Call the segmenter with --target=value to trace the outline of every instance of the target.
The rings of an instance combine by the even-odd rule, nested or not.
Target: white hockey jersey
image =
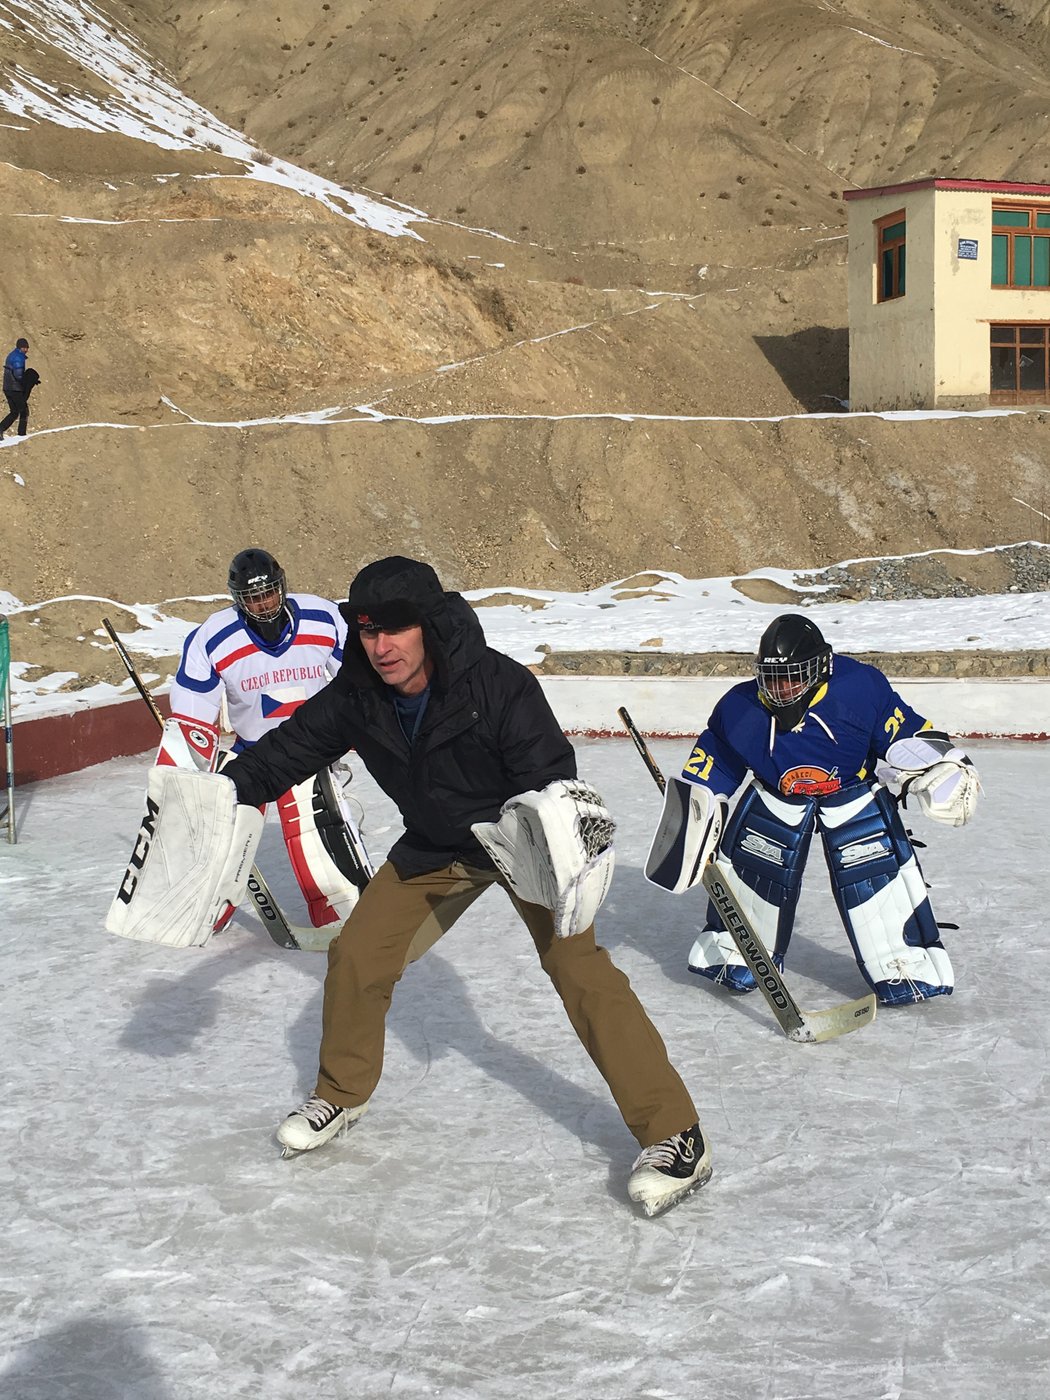
[[[250,632],[232,605],[214,614],[188,635],[170,695],[171,715],[216,726],[225,693],[230,727],[239,742],[235,748],[251,745],[286,718],[308,698],[323,688],[341,664],[348,627],[334,603],[318,596],[298,593],[286,597],[291,621],[277,644],[269,645]]]

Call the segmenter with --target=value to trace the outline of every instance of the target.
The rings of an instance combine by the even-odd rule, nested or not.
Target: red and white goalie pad
[[[104,923],[108,931],[125,937],[180,947],[205,945],[227,905],[238,906],[246,891],[249,874],[263,826],[263,814],[257,809],[238,804],[232,780],[218,775],[163,766],[151,769],[148,780],[146,810],[127,869]]]
[[[934,731],[926,731],[909,738],[894,741],[888,748],[885,761],[877,766],[877,777],[890,790],[904,799],[914,797],[921,811],[932,820],[951,826],[963,826],[973,815],[981,789],[979,777],[971,760],[947,735]]]
[[[318,928],[346,920],[373,871],[358,827],[348,812],[329,769],[297,785],[278,799],[277,806],[290,862],[308,907],[311,924]]]
[[[498,822],[472,824],[472,831],[521,900],[553,910],[556,935],[565,938],[590,928],[611,884],[614,867],[613,836],[616,824],[595,789],[577,780],[558,780],[539,792],[530,791],[511,798],[503,805]]]
[[[217,726],[174,713],[164,724],[156,761],[157,766],[175,767],[208,772],[215,772],[219,753],[219,732]]]
[[[672,777],[667,784],[661,818],[652,842],[644,873],[651,883],[677,894],[685,892],[701,882],[704,867],[717,848],[724,824],[727,807],[726,799],[706,787]]]

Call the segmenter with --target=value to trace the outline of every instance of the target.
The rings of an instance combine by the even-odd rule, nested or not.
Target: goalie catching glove
[[[241,903],[263,826],[263,815],[258,809],[238,804],[232,779],[207,772],[170,767],[153,767],[148,777],[146,809],[129,864],[106,918],[106,930],[129,938],[177,946],[200,946],[206,943],[225,908]]]
[[[908,797],[914,797],[920,810],[932,820],[955,827],[965,825],[973,815],[981,788],[977,772],[971,760],[946,734],[936,731],[924,731],[910,738],[897,740],[890,744],[884,762],[877,767],[878,779],[906,804]]]
[[[530,791],[511,798],[503,805],[498,822],[473,824],[472,830],[518,897],[527,903],[539,905],[553,911],[556,936],[568,937],[590,928],[611,884],[614,866],[613,837],[615,822],[596,790],[578,780],[558,780],[540,791]]]

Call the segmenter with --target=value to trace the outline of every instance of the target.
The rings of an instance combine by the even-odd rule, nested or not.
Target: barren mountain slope
[[[1050,29],[1050,7],[1038,0],[1016,6],[919,0],[841,0],[833,6],[741,0],[727,7],[694,0],[666,3],[637,4],[642,39],[655,51],[715,85],[789,141],[828,164],[846,182],[862,186],[934,175],[1042,181],[1050,180]]]
[[[1038,180],[1050,179],[1050,8],[1041,0],[1008,6],[973,0],[777,0],[598,0],[590,5],[491,0],[429,8],[410,0],[328,7],[311,0],[262,0],[252,6],[252,43],[245,49],[243,0],[227,0],[200,13],[170,3],[180,77],[190,91],[282,153],[443,214],[548,241],[635,244],[715,241],[723,249],[750,229],[838,221],[834,199],[843,184],[862,185],[935,174]]]
[[[9,69],[0,80],[0,221],[32,274],[4,282],[5,334],[29,333],[43,382],[33,400],[33,437],[0,450],[0,587],[28,601],[72,592],[148,600],[220,590],[229,556],[249,541],[275,549],[299,586],[339,591],[368,555],[395,549],[432,557],[452,583],[586,586],[655,566],[695,575],[937,547],[980,547],[1038,535],[1049,506],[1046,415],[919,425],[856,419],[729,422],[837,409],[848,394],[843,187],[934,172],[1047,180],[1047,4],[940,0],[797,3],[596,0],[590,5],[494,0],[444,4],[223,0],[206,8],[155,0],[0,2]],[[65,603],[32,632],[15,618],[15,653],[68,668],[87,621]],[[394,196],[363,210],[368,189]]]

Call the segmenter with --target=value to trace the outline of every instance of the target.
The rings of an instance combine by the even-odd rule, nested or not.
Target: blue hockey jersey
[[[791,732],[778,732],[771,711],[763,704],[755,679],[735,685],[715,706],[706,729],[698,738],[681,774],[684,780],[706,786],[723,795],[733,794],[749,771],[768,789],[787,797],[821,797],[873,774],[875,759],[883,758],[890,743],[928,728],[930,724],[902,699],[879,669],[846,656],[835,656],[831,677],[816,693],[799,725]]]

